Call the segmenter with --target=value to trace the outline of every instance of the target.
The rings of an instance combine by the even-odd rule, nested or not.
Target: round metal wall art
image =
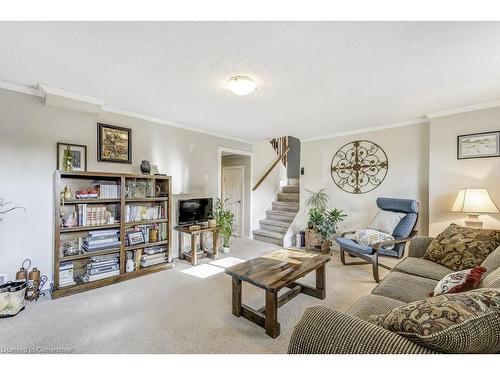
[[[354,194],[359,194],[366,193],[375,189],[382,183],[386,176],[388,171],[388,161],[387,156],[383,149],[375,143],[364,140],[358,140],[344,145],[335,154],[331,163],[331,175],[333,180],[338,187],[344,191]]]

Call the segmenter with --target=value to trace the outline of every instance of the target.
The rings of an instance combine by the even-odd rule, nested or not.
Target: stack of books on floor
[[[143,268],[147,267],[166,262],[167,261],[166,246],[155,246],[153,247],[145,248],[141,257],[140,265]]]
[[[59,268],[59,287],[71,286],[77,284],[74,280],[74,263],[72,262],[61,262]]]
[[[119,267],[119,254],[113,254],[111,255],[105,255],[92,257],[86,267],[86,274],[81,276],[81,280],[86,283],[86,282],[90,282],[100,280],[105,278],[119,275],[120,272]]]
[[[105,249],[119,247],[121,243],[120,240],[119,230],[115,229],[111,230],[90,231],[88,236],[83,241],[83,249],[88,252],[103,250]]]

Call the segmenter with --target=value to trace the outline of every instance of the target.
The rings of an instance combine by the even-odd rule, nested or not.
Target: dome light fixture
[[[233,76],[227,81],[226,88],[236,95],[241,96],[247,95],[256,90],[256,84],[250,77],[244,76]]]

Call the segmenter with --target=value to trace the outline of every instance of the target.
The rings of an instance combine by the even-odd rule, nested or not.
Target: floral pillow
[[[462,227],[456,224],[452,224],[435,238],[429,246],[423,258],[442,265],[455,271],[472,268],[481,264],[489,254],[493,252],[500,244],[500,230],[484,229],[477,229]]]
[[[394,237],[386,233],[371,229],[360,229],[355,232],[354,236],[355,241],[363,245],[368,246],[372,246],[377,243],[385,241],[394,240]],[[394,245],[389,245],[383,248],[387,250],[392,250],[394,247]]]
[[[470,290],[475,289],[479,285],[481,281],[485,276],[486,268],[481,266],[478,266],[471,269],[454,272],[447,275],[442,279],[438,283],[435,288],[433,293],[429,296],[435,296],[443,294],[464,292]]]
[[[438,351],[446,353],[496,353],[500,351],[500,336],[498,332],[500,325],[500,289],[477,289],[472,291],[453,294],[445,294],[417,301],[395,308],[386,315],[372,315],[369,319],[372,323],[394,332],[420,344]]]

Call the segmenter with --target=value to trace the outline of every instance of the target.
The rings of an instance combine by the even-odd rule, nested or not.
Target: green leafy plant
[[[224,200],[217,198],[215,204],[214,209],[212,213],[217,225],[220,229],[219,233],[223,240],[223,247],[229,247],[231,238],[234,234],[236,230],[234,215],[226,206],[228,199]]]
[[[305,202],[307,207],[310,207],[325,210],[329,200],[328,194],[326,193],[324,187],[317,192],[314,192],[310,190],[306,189],[305,189],[309,196]]]
[[[343,211],[335,208],[329,211],[323,211],[323,217],[321,222],[313,228],[318,232],[320,236],[323,241],[329,241],[336,232],[338,228],[338,224],[348,215],[343,214]]]
[[[327,211],[327,205],[329,201],[329,197],[323,188],[317,192],[313,192],[309,190],[306,190],[310,195],[305,204],[310,207],[308,211],[308,227],[317,232],[323,241],[329,241],[336,232],[338,228],[338,224],[343,221],[346,216],[343,211],[336,208]]]

